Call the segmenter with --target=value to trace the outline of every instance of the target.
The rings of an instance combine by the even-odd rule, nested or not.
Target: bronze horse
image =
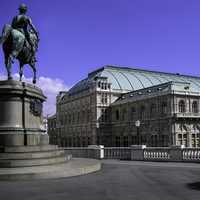
[[[29,43],[26,39],[23,33],[22,34],[19,30],[11,28],[11,25],[6,24],[3,29],[2,33],[2,37],[0,37],[0,43],[2,43],[4,54],[5,60],[5,64],[7,71],[8,76],[8,80],[12,79],[11,71],[12,67],[12,63],[14,63],[14,59],[17,59],[19,62],[20,69],[19,73],[20,77],[20,81],[22,81],[23,71],[24,65],[27,64],[32,68],[34,74],[33,79],[33,84],[37,83],[36,82],[36,73],[35,62],[36,62],[34,53],[31,51],[31,47]],[[35,31],[29,30],[30,38],[33,42],[34,46],[33,47],[35,53],[37,51],[39,39],[34,32]]]

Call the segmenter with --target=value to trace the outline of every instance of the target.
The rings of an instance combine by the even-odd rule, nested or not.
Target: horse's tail
[[[9,36],[11,32],[12,28],[11,25],[7,24],[5,24],[3,28],[2,35],[0,38],[0,44],[5,42]]]

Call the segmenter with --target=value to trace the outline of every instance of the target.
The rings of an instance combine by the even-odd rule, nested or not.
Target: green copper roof
[[[87,78],[81,81],[69,90],[69,93],[73,94],[89,88],[90,87],[90,83],[92,83],[96,77],[107,77],[109,82],[113,84],[111,86],[113,90],[117,91],[126,92],[140,89],[172,81],[179,82],[189,82],[191,85],[191,90],[194,91],[199,91],[200,93],[200,78],[198,77],[183,75],[168,73],[163,72],[151,71],[141,69],[137,69],[124,67],[109,66],[105,66],[90,73],[89,73]]]

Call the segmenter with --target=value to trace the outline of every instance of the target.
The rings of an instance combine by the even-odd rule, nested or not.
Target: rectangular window
[[[136,115],[136,111],[134,107],[132,107],[131,110],[131,120],[135,120],[133,119],[137,116],[134,115]]]
[[[108,95],[106,93],[102,93],[101,96],[101,103],[103,104],[107,104],[108,102]]]
[[[105,110],[103,109],[101,109],[101,116],[100,121],[103,122],[104,122],[104,118]]]
[[[115,110],[116,120],[119,120],[119,110],[116,110],[116,112]]]
[[[120,145],[120,137],[117,137],[115,138],[116,142],[116,147],[119,147]]]
[[[106,108],[102,108],[101,111],[101,120],[99,121],[106,122],[108,121],[108,110]]]
[[[126,119],[126,112],[127,114],[126,109],[123,109],[122,114],[122,121],[125,121]]]
[[[192,134],[192,147],[196,147],[196,135],[194,134]]]

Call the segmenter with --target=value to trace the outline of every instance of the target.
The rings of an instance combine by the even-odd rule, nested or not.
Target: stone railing
[[[200,148],[184,148],[182,151],[182,157],[183,161],[200,161]]]
[[[71,154],[74,157],[90,158],[101,159],[114,159],[129,160],[150,161],[166,161],[187,162],[200,162],[200,148],[184,148],[183,146],[161,147],[147,147],[144,145],[133,145],[130,147],[105,147],[101,145],[99,146],[93,145],[91,145],[87,147],[78,147],[64,148],[67,154]]]
[[[160,147],[156,147],[154,148],[150,147],[148,148],[144,148],[143,154],[143,158],[144,160],[148,160],[152,161],[153,160],[158,161],[162,160],[160,161],[169,161],[170,159],[170,148]]]
[[[104,157],[104,147],[100,145],[99,146],[95,145],[91,145],[87,147],[65,147],[64,149],[67,154],[71,154],[73,156],[71,157],[84,158],[88,158],[103,159]]]
[[[130,159],[131,157],[131,148],[129,147],[104,147],[104,159]]]

